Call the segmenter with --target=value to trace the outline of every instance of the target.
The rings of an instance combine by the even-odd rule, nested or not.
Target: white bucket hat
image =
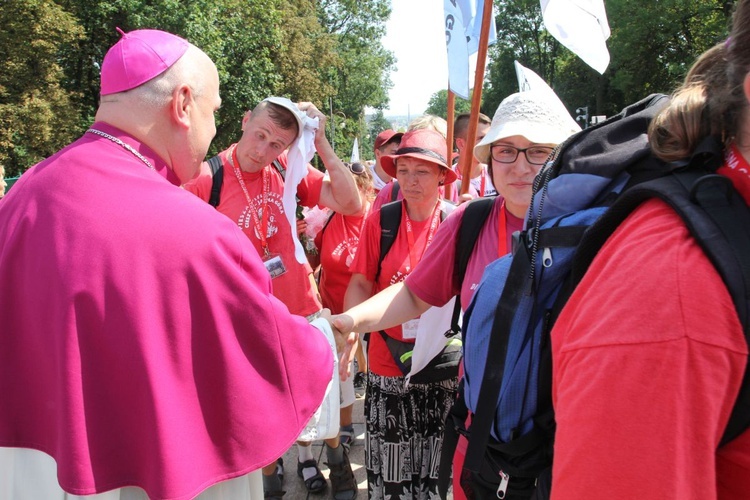
[[[558,145],[571,135],[581,130],[577,123],[571,117],[560,101],[556,102],[544,93],[532,91],[528,91],[513,94],[504,99],[498,107],[494,116],[489,130],[481,142],[474,147],[474,155],[480,162],[489,163],[490,151],[490,145],[501,139],[519,135],[534,143]]]

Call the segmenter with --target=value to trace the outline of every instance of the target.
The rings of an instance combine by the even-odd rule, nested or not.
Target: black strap
[[[377,270],[375,277],[376,282],[378,278],[381,270],[382,261],[392,246],[397,235],[401,220],[401,215],[402,211],[401,207],[402,201],[395,201],[382,206],[380,210],[380,224],[381,228],[380,243],[380,251]]]
[[[469,260],[474,251],[480,233],[485,223],[491,212],[496,197],[486,197],[476,199],[468,203],[463,215],[459,232],[459,236],[456,241],[456,256],[454,272],[460,289],[464,280]],[[460,330],[458,323],[461,314],[460,292],[456,297],[451,323],[451,331],[458,334]]]
[[[468,447],[464,467],[474,472],[480,472],[484,451],[488,444],[491,429],[494,419],[498,396],[500,391],[507,352],[509,336],[515,312],[524,294],[528,292],[528,270],[530,266],[529,252],[520,249],[513,258],[502,294],[495,311],[488,348],[488,356],[482,380],[476,411],[473,417],[471,428],[471,436]]]
[[[277,170],[281,176],[284,181],[285,179],[286,169],[277,158],[277,159],[273,160],[272,164]]]
[[[212,174],[212,186],[209,200],[209,204],[216,208],[220,201],[221,188],[223,183],[223,172],[224,174],[223,164],[219,154],[207,160]]]
[[[465,422],[468,416],[468,409],[465,404],[464,393],[464,379],[460,378],[459,383],[456,400],[447,414],[445,424],[443,441],[442,445],[438,476],[438,492],[441,499],[446,500],[448,490],[451,480],[451,474],[454,454],[459,440],[460,435],[466,432],[465,426]],[[460,474],[460,471],[453,471],[453,473]]]
[[[390,202],[394,202],[398,200],[398,195],[400,190],[400,186],[397,180],[394,179],[392,182],[392,189],[390,195]]]

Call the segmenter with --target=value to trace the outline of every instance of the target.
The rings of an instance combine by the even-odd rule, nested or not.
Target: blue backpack
[[[675,208],[728,286],[747,338],[750,282],[750,211],[729,180],[714,173],[722,162],[721,145],[711,137],[702,143],[688,162],[667,165],[650,154],[646,131],[653,116],[668,102],[667,96],[655,95],[630,106],[603,123],[576,134],[558,148],[552,161],[537,175],[525,230],[514,238],[514,253],[489,264],[464,318],[464,377],[457,401],[447,419],[441,466],[446,474],[459,433],[467,436],[469,443],[460,482],[468,498],[545,498],[549,496],[555,425],[551,397],[551,356],[549,336],[555,320],[601,246],[628,214],[648,198],[659,197]],[[737,436],[750,425],[750,385],[747,374],[721,444]],[[472,415],[471,426],[464,428],[468,408]],[[439,488],[444,499],[447,487],[445,478]]]

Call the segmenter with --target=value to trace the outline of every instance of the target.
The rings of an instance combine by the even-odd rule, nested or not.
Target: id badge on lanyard
[[[284,264],[280,254],[273,254],[269,253],[263,257],[263,263],[272,279],[276,278],[282,275],[287,271]]]

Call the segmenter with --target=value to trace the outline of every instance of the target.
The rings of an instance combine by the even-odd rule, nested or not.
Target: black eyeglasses
[[[353,162],[355,163],[346,163],[347,166],[352,173],[356,175],[364,175],[366,166],[365,168],[364,164],[357,162]]]
[[[530,164],[541,165],[546,162],[554,148],[543,146],[532,146],[528,148],[520,149],[509,145],[501,144],[496,144],[491,146],[491,155],[494,160],[501,163],[514,163],[518,157],[519,153],[523,153]]]

